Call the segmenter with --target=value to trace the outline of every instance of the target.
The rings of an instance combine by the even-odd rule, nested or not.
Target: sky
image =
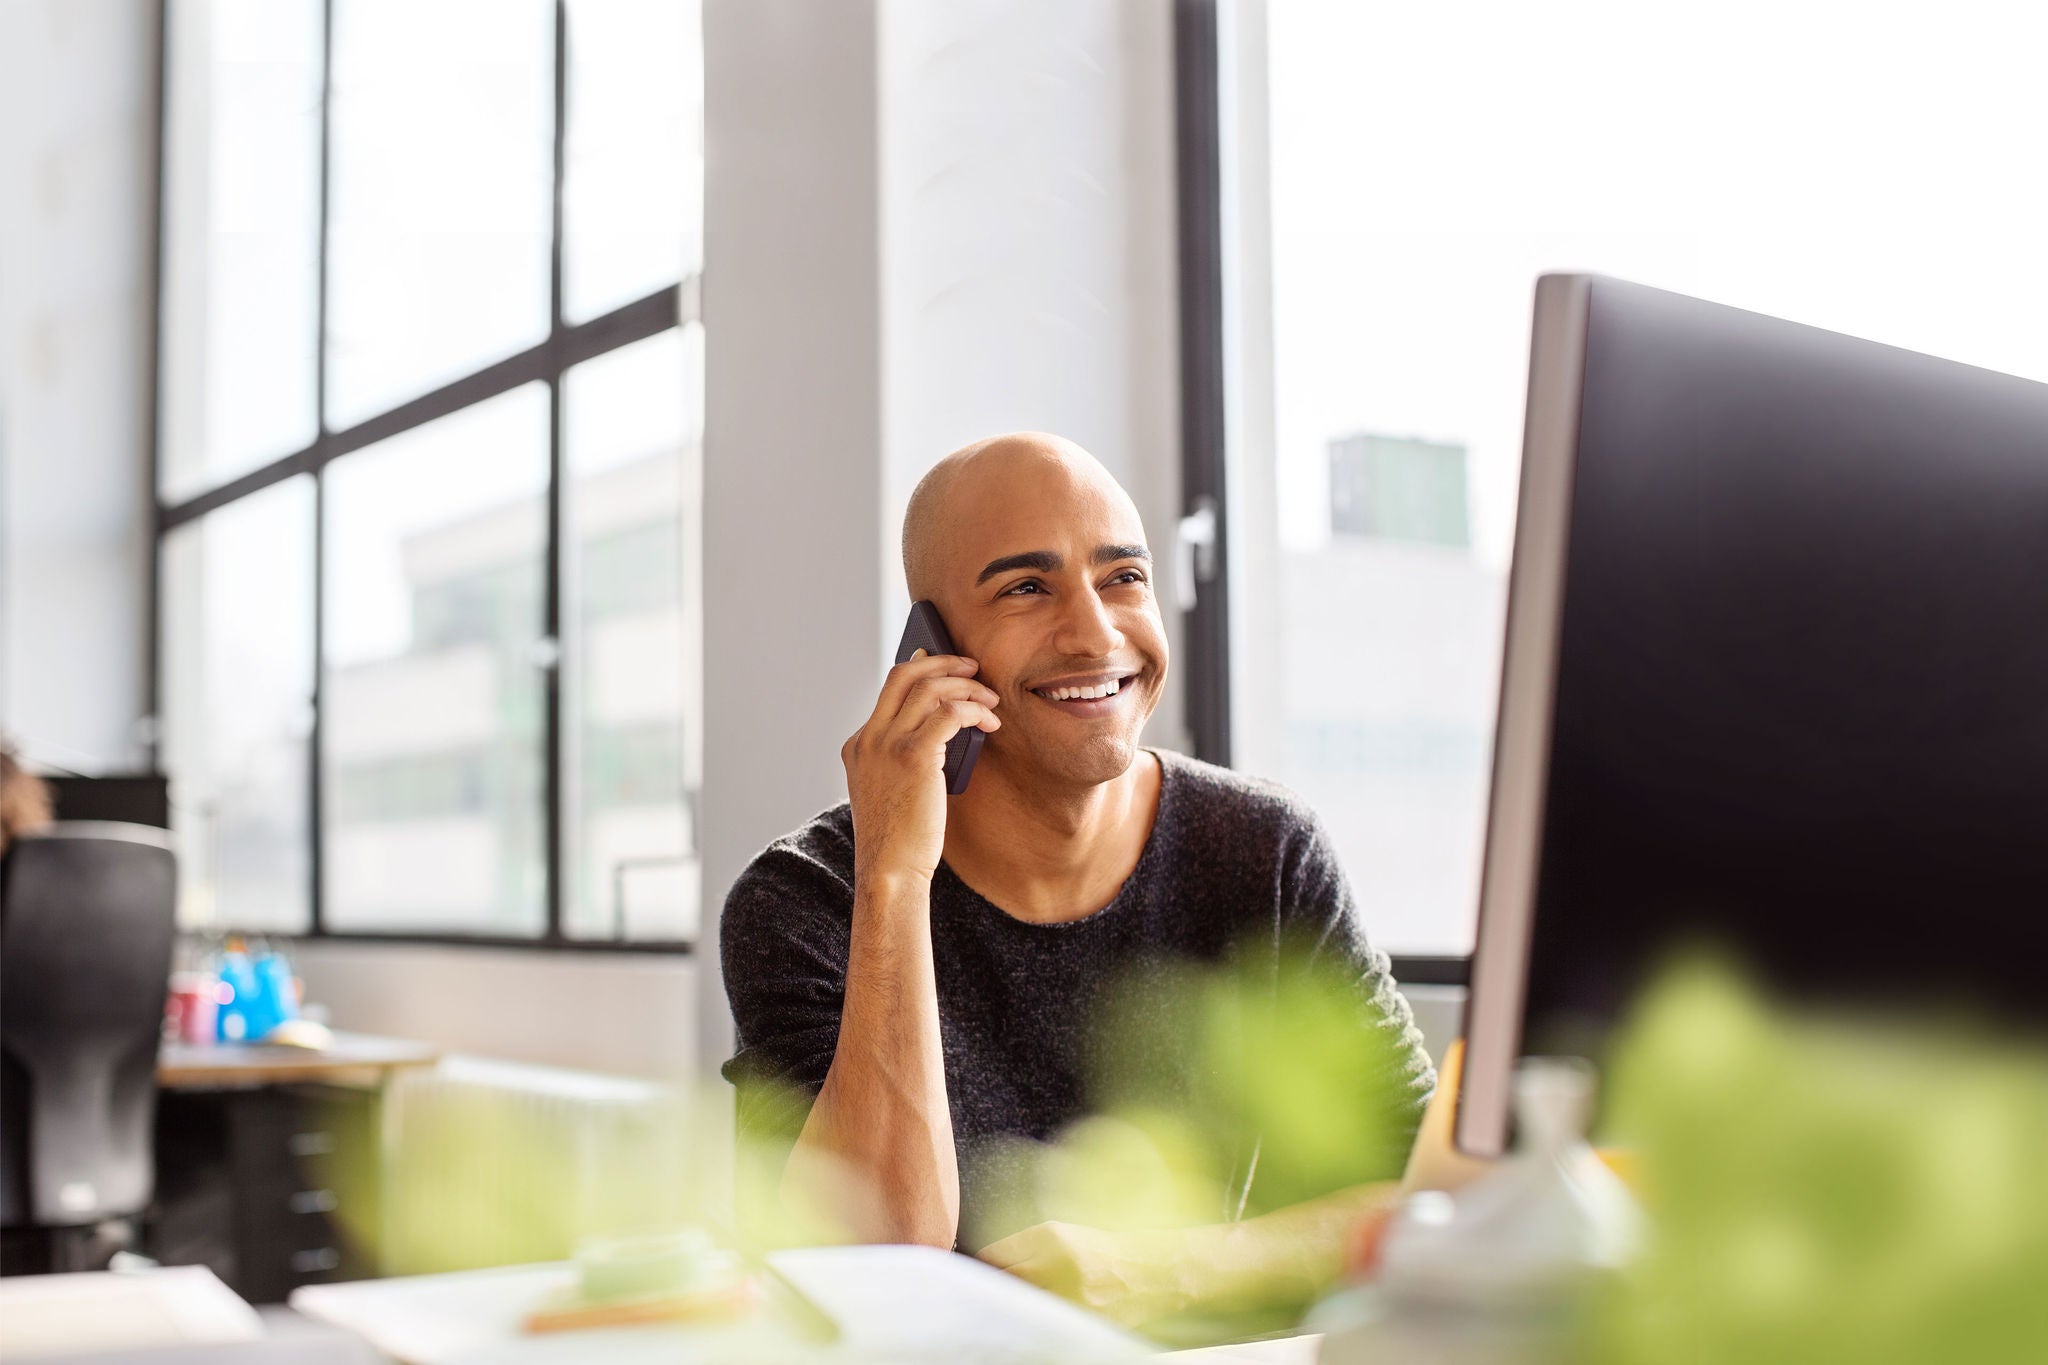
[[[1283,543],[1311,549],[1326,535],[1325,443],[1355,429],[1464,442],[1470,449],[1476,553],[1503,567],[1511,538],[1533,281],[1546,270],[1596,271],[2048,381],[2048,152],[2048,85],[2038,73],[2048,42],[2048,7],[1975,3],[1929,6],[1740,0],[1708,6],[1597,3],[1372,5],[1270,0],[1277,443]]]

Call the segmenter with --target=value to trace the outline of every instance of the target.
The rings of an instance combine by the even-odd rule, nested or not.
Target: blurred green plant
[[[1591,1365],[1810,1365],[1828,1360],[1883,1365],[1954,1360],[1980,1365],[2048,1361],[2048,1057],[1957,1025],[1796,1016],[1769,1005],[1726,964],[1696,958],[1663,975],[1619,1037],[1608,1082],[1609,1138],[1640,1152],[1653,1228],[1650,1251],[1591,1306],[1579,1359]]]
[[[1051,1145],[1016,1143],[1004,1160],[1024,1171],[969,1240],[977,1245],[1042,1221],[1070,1222],[1121,1233],[1227,1223],[1400,1174],[1418,1115],[1402,1069],[1407,1058],[1388,1036],[1353,969],[1292,944],[1240,952],[1216,965],[1177,963],[1134,973],[1102,999],[1091,1035],[1088,1117],[1069,1126]]]
[[[449,1084],[445,1078],[416,1078],[434,1086],[424,1103],[401,1082],[387,1095],[382,1119],[364,1123],[360,1098],[338,1097],[322,1104],[315,1124],[336,1136],[332,1151],[316,1159],[315,1175],[337,1195],[335,1214],[359,1274],[412,1275],[566,1259],[591,1241],[710,1227],[722,1243],[754,1252],[780,1247],[844,1242],[846,1192],[832,1187],[829,1171],[787,1190],[780,1180],[788,1149],[774,1141],[734,1140],[730,1093],[720,1084],[692,1090],[564,1073],[581,1093],[576,1103],[488,1084]],[[783,1102],[800,1114],[797,1096]]]

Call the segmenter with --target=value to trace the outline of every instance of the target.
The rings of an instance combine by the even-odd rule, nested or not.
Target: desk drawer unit
[[[343,1229],[376,1227],[377,1099],[374,1093],[315,1086],[165,1094],[159,1117],[160,1198],[152,1243],[166,1263],[207,1265],[241,1296],[257,1304],[281,1303],[296,1286],[374,1273],[367,1255],[344,1235]],[[347,1170],[345,1209],[337,1171]]]

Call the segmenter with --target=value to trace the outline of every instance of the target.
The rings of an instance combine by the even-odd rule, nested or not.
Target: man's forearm
[[[1199,1231],[1204,1263],[1197,1282],[1211,1305],[1239,1308],[1296,1300],[1307,1302],[1333,1286],[1342,1272],[1347,1241],[1360,1219],[1373,1211],[1390,1209],[1398,1200],[1399,1188],[1390,1181],[1345,1189],[1233,1224],[1216,1225]]]
[[[950,1248],[957,1237],[959,1200],[957,1167],[945,1080],[929,922],[929,883],[919,877],[863,879],[856,888],[842,1020],[833,1062],[791,1156],[788,1180],[853,1179],[866,1186],[842,1201],[860,1225],[853,1230],[865,1240],[924,1243]]]
[[[1400,1194],[1397,1186],[1387,1183],[1354,1187],[1237,1223],[1116,1232],[1057,1222],[1036,1225],[981,1250],[982,1258],[1050,1291],[1068,1296],[1129,1326],[1140,1327],[1187,1314],[1258,1313],[1302,1309],[1338,1281],[1350,1235],[1362,1217],[1391,1208]]]
[[[1095,1250],[1118,1262],[1113,1273],[1082,1276],[1083,1281],[1108,1282],[1134,1290],[1131,1305],[1092,1304],[1133,1325],[1187,1312],[1234,1313],[1306,1306],[1340,1280],[1349,1236],[1362,1216],[1391,1207],[1399,1192],[1391,1182],[1353,1187],[1235,1223],[1111,1234]]]

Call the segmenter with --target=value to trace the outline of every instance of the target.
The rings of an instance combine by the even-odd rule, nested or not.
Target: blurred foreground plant
[[[1595,1365],[1781,1365],[2048,1362],[2048,1057],[1959,1028],[1801,1018],[1770,1008],[1726,967],[1700,960],[1673,970],[1651,991],[1617,1043],[1608,1086],[1611,1138],[1639,1150],[1648,1179],[1653,1231],[1650,1252],[1593,1306],[1580,1359]]]
[[[1405,1057],[1375,1023],[1353,970],[1291,946],[1280,953],[1247,951],[1216,965],[1174,964],[1135,974],[1102,1001],[1093,1027],[1088,1116],[1069,1126],[1050,1146],[1020,1142],[1010,1152],[1009,1198],[969,1240],[979,1243],[1040,1221],[1067,1221],[1113,1231],[1173,1229],[1251,1217],[1362,1184],[1398,1177],[1419,1116],[1402,1068]]]
[[[1405,1053],[1350,968],[1294,945],[1275,953],[1269,942],[1214,965],[1163,965],[1133,976],[1103,1001],[1094,1024],[1087,1115],[1047,1145],[1020,1141],[993,1157],[1005,1194],[966,1238],[987,1260],[1174,1345],[1200,1344],[1285,1328],[1336,1278],[1347,1230],[1364,1205],[1389,1198],[1420,1116]]]
[[[828,1172],[785,1194],[779,1189],[786,1149],[769,1142],[735,1141],[730,1094],[720,1082],[693,1090],[595,1075],[451,1057],[432,1072],[400,1079],[386,1095],[381,1119],[365,1124],[360,1097],[330,1103],[319,1126],[336,1136],[334,1150],[319,1160],[318,1178],[337,1194],[336,1213],[356,1264],[369,1274],[418,1274],[565,1259],[590,1241],[710,1227],[721,1242],[751,1251],[847,1241],[839,1214],[852,1194],[832,1187]]]

